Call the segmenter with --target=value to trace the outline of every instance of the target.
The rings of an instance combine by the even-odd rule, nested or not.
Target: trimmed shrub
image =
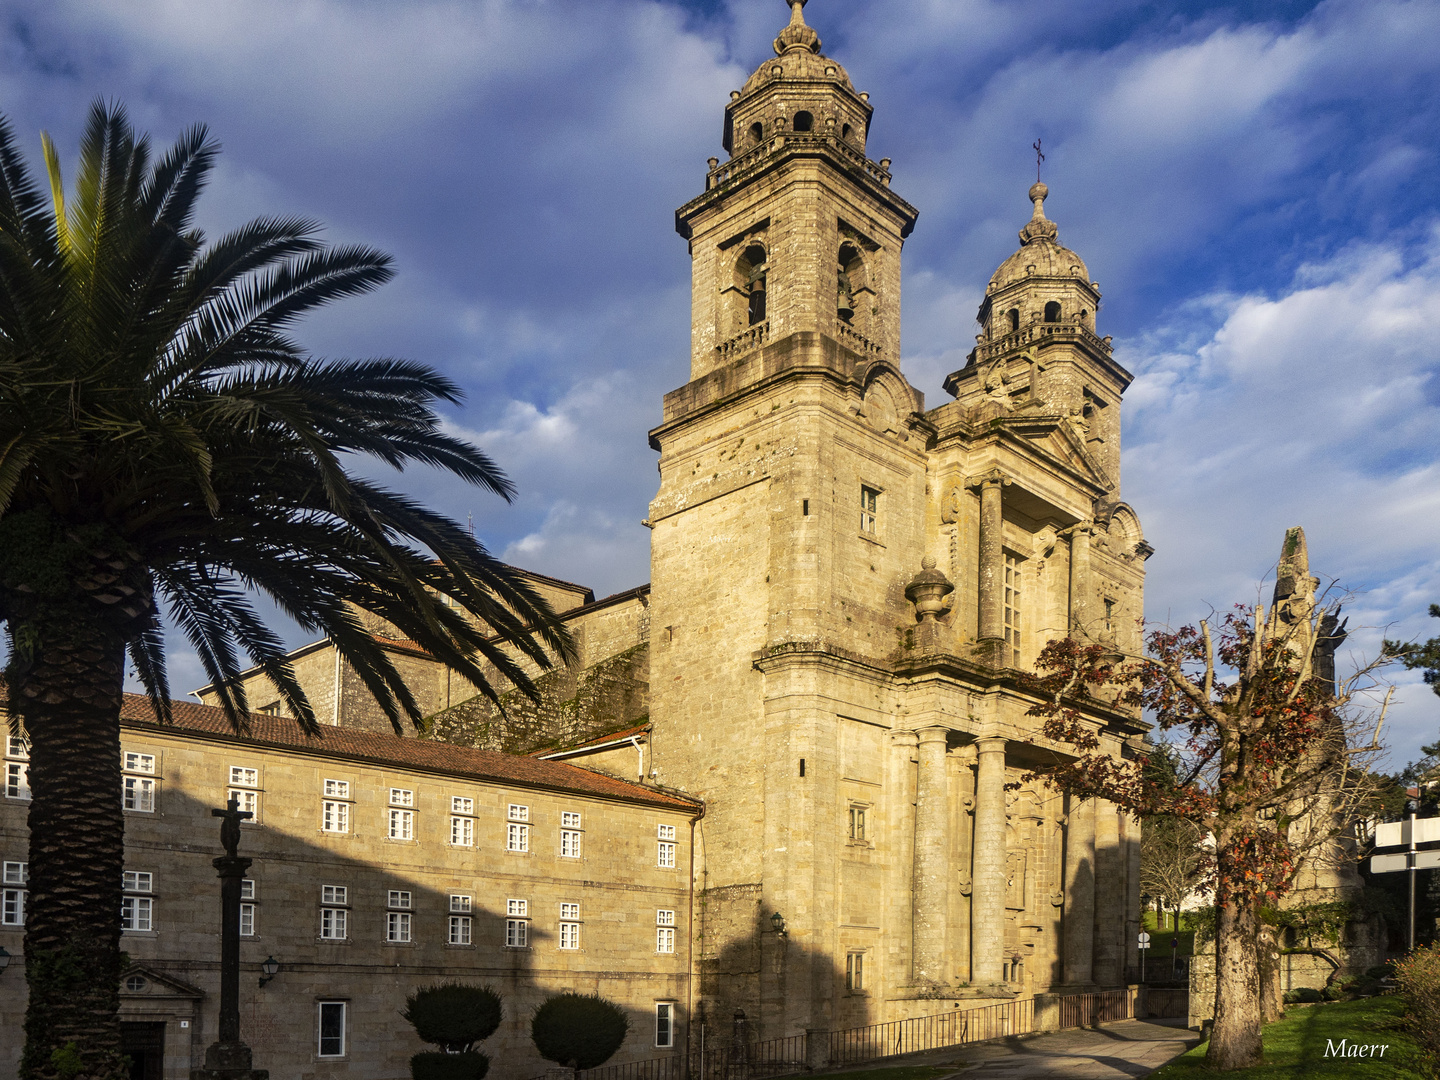
[[[475,1044],[490,1036],[499,1026],[502,1016],[501,997],[488,986],[476,986],[450,982],[416,990],[408,998],[402,1016],[413,1025],[422,1041],[436,1045],[451,1055],[471,1051]]]
[[[549,998],[536,1009],[531,1023],[532,1039],[541,1056],[564,1066],[581,1069],[594,1068],[604,1063],[620,1048],[629,1029],[628,1018],[619,1006],[597,995],[566,993]]]
[[[1394,965],[1394,976],[1401,992],[1407,1000],[1409,1022],[1418,1042],[1430,1052],[1440,1052],[1440,951],[1433,947],[1418,947],[1402,960]]]
[[[1320,990],[1308,987],[1292,989],[1283,996],[1286,1003],[1316,1003],[1324,1000],[1324,995]]]
[[[412,1080],[481,1080],[488,1072],[489,1060],[486,1055],[475,1052],[452,1054],[442,1052],[428,1051],[414,1055],[410,1061]]]

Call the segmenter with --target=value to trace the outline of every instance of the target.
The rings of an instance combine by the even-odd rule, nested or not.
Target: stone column
[[[917,984],[948,982],[945,966],[949,897],[948,818],[949,814],[948,779],[946,769],[947,730],[942,727],[927,727],[918,732],[918,774],[916,799],[913,895],[913,981]]]
[[[1084,636],[1088,631],[1087,597],[1090,580],[1090,545],[1091,535],[1094,527],[1092,523],[1082,522],[1070,528],[1069,627],[1072,635],[1078,633]]]
[[[1115,987],[1123,982],[1121,939],[1127,918],[1123,902],[1124,890],[1125,861],[1121,856],[1118,813],[1115,804],[1105,800],[1095,800],[1095,826],[1094,839],[1096,876],[1094,914],[1095,929],[1093,977],[1102,987]]]
[[[1127,983],[1137,982],[1139,973],[1138,934],[1140,930],[1139,900],[1140,842],[1141,822],[1139,818],[1127,813],[1121,817],[1122,848],[1126,866],[1124,891],[1122,900],[1125,912],[1125,933],[1123,941],[1124,977]]]
[[[914,730],[890,731],[891,754],[890,761],[890,775],[896,812],[893,822],[887,814],[886,835],[893,839],[897,866],[914,866],[917,736]],[[892,987],[908,985],[913,978],[913,888],[911,896],[901,892],[886,897],[886,911],[894,920],[895,934],[886,951],[887,984]]]
[[[1005,847],[1005,739],[988,737],[977,744],[978,760],[975,800],[972,889],[971,982],[979,987],[1003,982],[1006,854]]]
[[[971,478],[971,486],[979,488],[980,496],[977,650],[982,661],[993,666],[1006,667],[1004,644],[1004,570],[1003,547],[1003,487],[1006,482],[1001,472],[997,469],[978,477]]]
[[[1067,817],[1065,863],[1065,896],[1063,921],[1064,943],[1064,980],[1066,984],[1077,985],[1093,983],[1093,957],[1095,894],[1095,805],[1093,800],[1081,801],[1071,795]]]

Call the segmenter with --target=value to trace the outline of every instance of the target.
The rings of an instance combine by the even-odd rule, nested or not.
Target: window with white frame
[[[257,768],[231,765],[229,769],[229,783],[226,796],[227,805],[231,799],[236,801],[239,812],[247,812],[252,815],[251,822],[259,822],[259,777]]]
[[[658,841],[657,846],[657,866],[664,868],[674,868],[676,864],[676,827],[672,825],[660,824],[657,828]]]
[[[29,800],[31,795],[28,779],[28,768],[29,748],[25,740],[13,735],[7,735],[5,747],[5,796],[12,799]]]
[[[241,897],[239,923],[239,934],[244,937],[255,936],[256,932],[256,887],[254,879],[241,879]]]
[[[156,774],[156,759],[154,755],[136,752],[125,752],[122,756],[123,807],[127,810],[152,814],[155,810]]]
[[[846,976],[845,987],[848,992],[859,992],[864,990],[864,953],[860,951],[847,952],[846,963]]]
[[[529,845],[530,819],[528,806],[509,803],[507,813],[507,827],[506,850],[512,852],[529,852]]]
[[[856,844],[867,844],[867,828],[868,806],[861,804],[851,804],[848,810],[848,842]]]
[[[318,1057],[342,1057],[346,1054],[347,1032],[347,1002],[322,1001],[318,1003]]]
[[[506,947],[517,948],[528,947],[528,901],[524,899],[507,899],[506,915],[506,934],[505,943]]]
[[[655,1016],[655,1047],[660,1048],[668,1048],[675,1046],[675,1014],[676,1002],[657,1002]]]
[[[387,922],[386,941],[394,943],[409,943],[412,939],[412,895],[410,891],[400,890],[389,890],[387,894]]]
[[[468,895],[458,895],[452,894],[449,898],[449,909],[448,944],[467,946],[472,945],[472,897]]]
[[[580,905],[576,903],[560,903],[559,942],[559,948],[563,950],[575,950],[580,948]]]
[[[321,828],[322,832],[342,834],[349,832],[351,799],[349,781],[326,779],[323,782],[322,815]]]
[[[860,503],[860,532],[872,536],[878,533],[878,489],[862,485]]]
[[[388,837],[393,840],[412,841],[414,837],[414,810],[402,808],[414,806],[414,791],[409,789],[390,788],[389,797],[390,808],[389,813]]]
[[[5,861],[0,866],[0,926],[24,926],[28,891],[28,863],[17,861]]]
[[[467,847],[474,847],[474,798],[456,796],[451,799],[451,826],[450,842],[452,846]]]
[[[582,855],[582,815],[578,812],[562,812],[561,818],[560,849],[561,857],[579,859]]]
[[[320,920],[320,938],[326,940],[344,940],[348,938],[348,887],[335,885],[322,885]]]
[[[675,953],[675,910],[661,909],[656,912],[657,929],[656,934],[656,953],[671,954]]]
[[[1008,659],[1013,667],[1020,664],[1022,608],[1021,573],[1021,563],[1024,561],[1007,551],[1004,555],[1004,635],[1007,645]]]
[[[123,897],[122,901],[121,930],[131,932],[148,932],[153,929],[154,901],[153,894],[153,874],[149,872],[123,871]]]

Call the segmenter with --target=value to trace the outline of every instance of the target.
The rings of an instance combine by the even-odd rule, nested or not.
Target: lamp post
[[[262,988],[278,974],[281,965],[276,961],[272,955],[267,958],[261,965],[262,975],[259,980],[259,987]]]

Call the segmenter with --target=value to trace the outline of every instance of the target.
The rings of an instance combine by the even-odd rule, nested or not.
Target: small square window
[[[147,893],[153,891],[153,874],[148,872],[123,871],[122,891]]]
[[[514,917],[528,917],[528,901],[523,899],[507,899],[507,915]]]
[[[3,863],[3,869],[0,869],[0,879],[7,885],[28,885],[28,862],[12,862],[8,861]]]
[[[124,757],[124,771],[155,774],[155,755],[132,752],[125,752]]]
[[[229,783],[233,786],[252,787],[258,787],[258,770],[254,768],[231,766]]]
[[[408,909],[412,908],[412,893],[409,891],[393,890],[389,890],[387,898],[387,906],[391,908]]]
[[[472,910],[472,897],[468,895],[456,895],[452,894],[449,899],[449,911],[459,913],[470,913]]]
[[[344,905],[348,903],[348,887],[342,886],[324,885],[322,889],[322,903],[329,904]]]
[[[579,920],[579,903],[562,903],[560,906],[560,918],[563,920]]]
[[[577,812],[562,812],[562,819],[561,823],[563,828],[579,829],[581,826],[581,814]]]
[[[254,879],[242,879],[241,884],[241,900],[254,900],[256,895],[255,884]]]
[[[452,797],[452,813],[456,814],[471,815],[474,813],[474,802],[473,798],[465,797]]]
[[[330,779],[324,779],[324,796],[345,799],[349,799],[349,782],[340,780]]]
[[[23,738],[12,735],[7,735],[5,757],[28,758],[29,754],[28,743]]]
[[[676,839],[676,827],[673,825],[668,825],[662,824],[657,827],[657,835],[659,839],[672,841]]]
[[[406,789],[391,788],[389,792],[389,802],[391,806],[399,806],[410,807],[414,806],[414,790]]]
[[[507,817],[509,821],[522,822],[529,822],[529,806],[514,804],[508,804]]]

